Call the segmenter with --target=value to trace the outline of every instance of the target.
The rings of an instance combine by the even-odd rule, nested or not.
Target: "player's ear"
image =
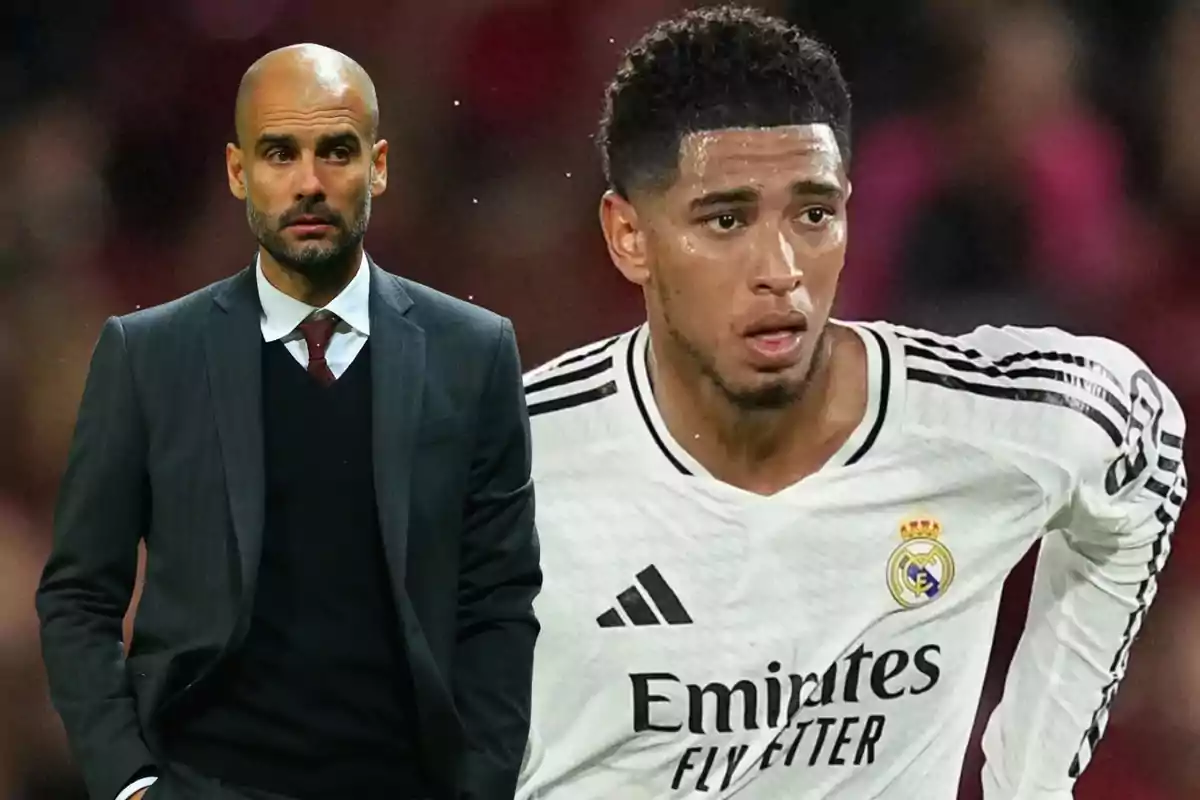
[[[231,192],[238,200],[245,200],[247,196],[247,191],[245,183],[245,171],[242,150],[232,143],[228,143],[226,147],[225,156],[228,184]]]
[[[636,285],[645,285],[649,279],[646,235],[639,223],[638,214],[632,203],[615,191],[609,190],[602,196],[599,213],[601,225],[612,261],[625,278]]]

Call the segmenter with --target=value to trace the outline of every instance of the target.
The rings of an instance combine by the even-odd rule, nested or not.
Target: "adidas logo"
[[[618,604],[633,626],[646,626],[663,624],[676,625],[691,624],[692,620],[682,605],[678,597],[665,581],[655,566],[650,565],[636,575],[637,583],[623,591],[617,597]],[[624,627],[627,623],[615,607],[607,610],[596,619],[601,628]],[[653,603],[648,602],[639,589],[638,583]]]

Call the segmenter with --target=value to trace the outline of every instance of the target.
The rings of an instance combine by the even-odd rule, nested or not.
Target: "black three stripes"
[[[1102,428],[1115,445],[1123,441],[1123,432],[1110,415],[1089,401],[1054,390],[1027,386],[989,384],[970,380],[971,376],[983,376],[1015,382],[1021,379],[1042,379],[1081,389],[1097,403],[1101,403],[1119,419],[1123,427],[1130,419],[1130,410],[1113,391],[1085,375],[1045,366],[1026,366],[1034,363],[1072,365],[1084,368],[1097,376],[1102,376],[1119,386],[1116,376],[1105,366],[1075,354],[1044,351],[1033,351],[1012,354],[997,360],[991,360],[976,350],[925,337],[898,333],[904,344],[906,356],[935,362],[959,374],[938,372],[909,366],[907,376],[911,380],[985,396],[1022,402],[1032,402],[1068,408],[1081,414]],[[956,357],[935,352],[930,347],[955,353]]]
[[[1146,488],[1164,499],[1154,513],[1156,522],[1161,526],[1152,545],[1147,577],[1139,585],[1136,600],[1138,605],[1128,618],[1119,647],[1110,666],[1110,679],[1101,692],[1101,700],[1068,770],[1069,778],[1078,778],[1096,748],[1103,733],[1105,721],[1117,693],[1138,628],[1147,613],[1149,605],[1149,594],[1154,586],[1170,547],[1170,541],[1187,492],[1187,478],[1178,471],[1180,461],[1159,456],[1158,469],[1171,473],[1172,487],[1152,477],[1146,481]],[[1183,438],[1164,432],[1160,437],[1160,444],[1165,448],[1180,449],[1183,443]]]
[[[1119,387],[1123,384],[1106,366],[1072,353],[1034,351],[1017,353],[992,361],[976,350],[928,337],[897,333],[904,342],[906,357],[930,361],[951,370],[950,374],[912,367],[907,370],[908,379],[990,397],[1060,406],[1080,413],[1103,429],[1113,443],[1120,446],[1124,439],[1123,430],[1131,424],[1131,409],[1107,387],[1093,379],[1102,378]],[[1183,438],[1163,431],[1158,439],[1163,450],[1180,452],[1180,458],[1159,455],[1155,465],[1167,482],[1150,475],[1143,486],[1163,500],[1154,515],[1160,527],[1152,544],[1146,576],[1137,589],[1136,607],[1126,622],[1121,642],[1109,668],[1110,680],[1101,691],[1101,699],[1068,769],[1069,777],[1078,778],[1102,736],[1108,713],[1114,700],[1137,631],[1146,614],[1159,571],[1170,548],[1170,541],[1186,492],[1186,480],[1179,470]],[[1014,385],[1017,380],[1033,378],[1055,382],[1081,390],[1087,399],[1043,388]],[[1084,368],[1089,374],[1070,372],[1048,365],[1070,365]],[[984,383],[971,379],[977,375],[1006,381],[1004,385]],[[956,355],[934,352],[931,348],[947,351]]]
[[[634,626],[659,625],[660,619],[639,589],[638,583],[657,608],[662,620],[671,625],[691,624],[692,620],[684,608],[678,597],[668,585],[654,565],[650,565],[636,575],[637,584],[629,587],[616,596],[618,603]],[[614,606],[596,618],[601,628],[624,627],[626,624]]]
[[[538,399],[534,396],[547,390],[580,382],[604,373],[613,368],[613,359],[611,355],[585,366],[563,372],[557,370],[567,367],[603,353],[615,345],[620,337],[615,336],[588,350],[565,358],[555,365],[555,372],[529,384],[525,388],[529,416],[534,416],[586,404],[616,393],[616,381],[611,380],[589,389],[543,400]]]

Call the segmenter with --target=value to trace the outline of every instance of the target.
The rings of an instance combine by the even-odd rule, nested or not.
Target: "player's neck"
[[[830,345],[826,356],[816,365],[804,394],[794,403],[782,409],[748,410],[733,404],[709,379],[670,367],[669,359],[658,365],[651,356],[655,400],[669,433],[687,452],[717,479],[748,491],[771,495],[818,471],[834,455],[861,421],[866,407],[867,386],[865,349],[856,334],[839,326],[829,326]]]

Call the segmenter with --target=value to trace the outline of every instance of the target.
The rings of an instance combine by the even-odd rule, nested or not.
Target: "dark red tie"
[[[321,385],[326,386],[333,384],[336,379],[326,360],[326,350],[338,320],[333,316],[329,315],[318,318],[309,319],[299,324],[298,328],[306,341],[309,359],[307,368],[310,375],[318,381]]]

